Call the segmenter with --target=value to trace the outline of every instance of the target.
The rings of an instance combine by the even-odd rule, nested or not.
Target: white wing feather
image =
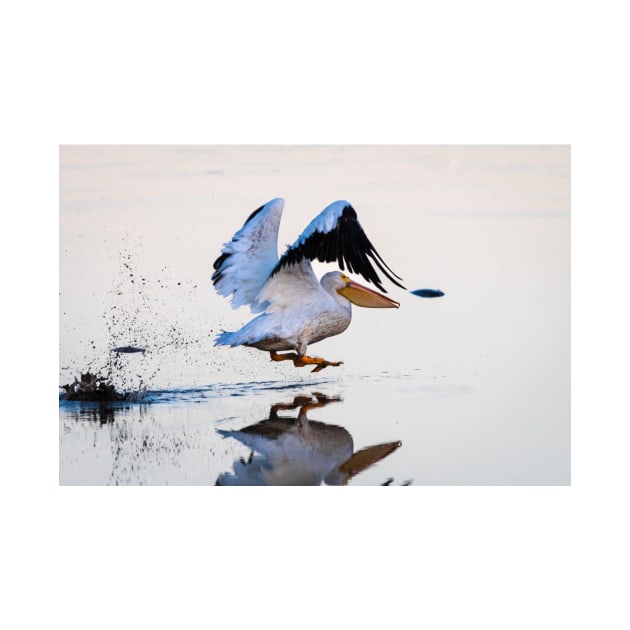
[[[270,201],[253,213],[243,226],[221,250],[221,255],[215,263],[215,271],[212,278],[216,291],[225,298],[232,294],[232,307],[237,308],[244,305],[249,305],[253,313],[257,313],[265,310],[267,303],[257,297],[278,261],[277,250],[278,231],[285,200],[277,198]]]

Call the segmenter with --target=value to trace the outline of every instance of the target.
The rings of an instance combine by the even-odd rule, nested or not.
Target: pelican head
[[[343,273],[335,270],[324,275],[321,280],[321,284],[324,289],[333,295],[336,292],[354,304],[361,307],[376,308],[399,308],[400,304],[387,296],[371,289],[354,281]]]

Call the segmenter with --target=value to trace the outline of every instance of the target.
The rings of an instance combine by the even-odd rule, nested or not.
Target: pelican
[[[214,264],[213,285],[221,296],[230,297],[233,309],[247,304],[253,313],[262,313],[237,331],[220,333],[215,340],[215,345],[246,346],[269,352],[273,361],[292,360],[296,368],[314,364],[313,373],[330,366],[339,366],[342,362],[307,356],[307,346],[345,331],[351,322],[351,305],[376,308],[399,308],[398,302],[349,278],[343,271],[355,272],[385,292],[372,262],[394,284],[404,289],[399,277],[384,262],[364,232],[350,203],[343,200],[332,203],[314,218],[294,243],[278,260],[277,247],[278,231],[284,204],[283,198],[275,198],[260,207],[249,216],[240,230],[225,244]],[[337,262],[341,270],[327,273],[318,282],[310,262],[317,259],[321,262]]]

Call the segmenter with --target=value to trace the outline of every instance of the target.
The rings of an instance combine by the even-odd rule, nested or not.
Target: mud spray
[[[60,386],[61,399],[91,401],[142,400],[149,389],[155,388],[157,379],[159,387],[168,387],[172,378],[192,369],[200,373],[207,373],[216,367],[210,354],[212,330],[208,327],[209,316],[205,311],[209,287],[200,287],[192,281],[184,278],[173,278],[165,265],[152,275],[139,271],[138,261],[142,252],[142,237],[130,246],[128,234],[117,251],[112,254],[110,264],[118,270],[112,288],[103,298],[101,334],[82,343],[83,357],[73,359],[70,364],[61,368],[60,377],[72,381]]]

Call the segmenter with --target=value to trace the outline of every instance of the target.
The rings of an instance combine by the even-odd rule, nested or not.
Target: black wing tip
[[[373,282],[378,289],[387,294],[387,290],[384,287],[379,279],[378,281],[365,278],[369,282]],[[407,289],[402,284],[391,277],[385,272],[382,272],[387,276],[388,280],[398,287],[406,291]]]
[[[353,207],[349,202],[345,202],[344,201],[345,205],[342,211],[342,216],[353,218],[357,218],[357,214],[355,209]]]
[[[231,255],[231,253],[223,253],[214,261],[213,266],[215,270],[211,277],[213,285],[216,285],[220,281],[223,276],[223,266],[225,262]]]
[[[213,266],[214,270],[218,270],[220,266],[224,265],[223,264],[231,254],[232,253],[223,253],[214,261]]]
[[[350,273],[356,273],[385,293],[387,292],[369,259],[371,259],[388,280],[401,289],[407,290],[405,286],[401,283],[402,279],[386,264],[363,230],[358,219],[356,211],[349,202],[340,200],[344,205],[334,228],[325,233],[316,230],[304,241],[297,246],[289,248],[280,259],[272,271],[271,275],[275,275],[284,267],[288,267],[299,263],[305,258],[312,261],[317,260],[325,263],[336,262],[342,271],[347,268]]]
[[[384,268],[376,261],[382,273],[386,276],[388,280],[398,287],[406,291],[407,291],[406,287],[401,283],[403,279],[396,274],[383,262],[386,268]]]
[[[251,213],[246,220],[244,224],[245,225],[248,223],[260,213],[264,208],[266,204],[264,204],[258,208]]]

